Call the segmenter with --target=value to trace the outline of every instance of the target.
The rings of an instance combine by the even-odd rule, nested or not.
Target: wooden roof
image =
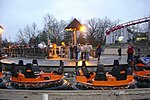
[[[76,18],[64,29],[74,29],[72,30],[76,29],[74,30],[80,30],[80,28],[82,25]]]

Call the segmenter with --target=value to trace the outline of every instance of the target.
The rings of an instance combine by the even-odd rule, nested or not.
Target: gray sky
[[[128,22],[129,21],[134,20],[145,17],[146,16],[150,16],[150,0],[0,0],[0,25],[2,25],[5,29],[5,30],[2,35],[3,39],[6,38],[9,40],[13,41],[15,40],[15,36],[18,32],[19,27],[20,28],[24,28],[27,24],[30,25],[34,22],[36,23],[39,28],[43,26],[43,17],[48,14],[53,15],[56,19],[61,20],[69,21],[72,17],[74,17],[81,20],[82,21],[81,23],[88,19],[95,18],[93,17],[102,18],[107,17],[111,19],[111,20],[115,20],[120,19],[120,23]]]

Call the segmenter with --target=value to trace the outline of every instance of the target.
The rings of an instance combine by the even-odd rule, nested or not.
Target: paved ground
[[[0,89],[0,100],[150,100],[150,89],[148,88],[146,89],[131,89],[113,90],[80,90],[82,91],[78,90],[66,91],[67,90],[61,91],[63,90],[6,90]]]
[[[0,90],[0,100],[78,100],[76,99],[85,100],[92,100],[90,99],[99,100],[121,100],[150,100],[150,89],[132,89],[134,90],[128,89],[130,90],[104,90],[84,91],[62,91],[61,90],[57,91],[49,91],[51,90],[46,91],[38,90],[40,91],[22,90]],[[62,60],[64,61],[64,66],[75,66],[75,60],[71,60],[68,58],[56,58],[52,59],[37,59],[39,64],[39,65],[52,66],[59,66],[59,61]],[[105,54],[101,56],[101,60],[100,63],[103,64],[108,65],[112,65],[114,60],[119,60],[120,64],[126,64],[127,57],[126,54],[123,55],[121,59],[119,59],[119,58],[116,54],[112,53],[113,54]],[[18,63],[18,60],[23,59],[24,61],[24,63],[31,63],[32,60],[36,58],[7,58],[5,59],[0,60],[5,63]],[[90,60],[86,62],[87,66],[97,65],[97,58],[90,58]],[[79,60],[79,67],[80,65],[81,64]],[[66,70],[67,73],[67,70],[71,70],[68,68]],[[72,79],[70,81],[68,80],[69,82],[74,80]]]
[[[114,60],[119,60],[120,64],[127,64],[126,59],[127,61],[127,55],[126,50],[127,52],[127,47],[122,48],[122,55],[123,55],[121,59],[119,59],[118,52],[118,48],[110,48],[106,47],[104,52],[102,52],[102,54],[101,58],[100,63],[106,65],[112,65]],[[63,60],[64,64],[64,66],[75,66],[75,60],[71,60],[68,58],[54,58],[52,59],[36,59],[38,60],[39,65],[46,66],[59,66],[59,61],[62,60]],[[18,57],[16,58],[10,58],[2,59],[1,61],[4,63],[15,63],[17,64],[20,59],[24,60],[25,65],[27,63],[31,63],[33,59],[35,59],[37,58],[22,58]],[[97,59],[97,58],[90,57],[90,60],[86,62],[87,66],[96,66],[98,62]],[[80,60],[78,65],[81,66],[81,62]]]
[[[59,61],[62,60],[63,60],[64,64],[64,66],[75,66],[75,60],[71,60],[68,58],[54,58],[52,59],[36,59],[38,60],[39,65],[46,66],[59,66]],[[122,56],[122,57],[123,58],[119,59],[119,56],[115,55],[102,55],[101,58],[100,63],[106,65],[112,65],[114,60],[119,60],[120,63],[120,64],[124,64],[128,63],[126,61],[127,57],[126,56]],[[17,64],[20,59],[22,59],[26,65],[26,63],[31,63],[33,59],[35,59],[37,58],[23,58],[17,57],[19,58],[6,58],[1,60],[1,62],[6,63],[11,63],[9,64],[14,63],[16,63]],[[91,56],[90,60],[89,60],[86,62],[87,66],[94,66],[94,65],[96,66],[98,62],[97,59],[98,58],[92,58]],[[81,61],[79,61],[79,66],[81,66]]]

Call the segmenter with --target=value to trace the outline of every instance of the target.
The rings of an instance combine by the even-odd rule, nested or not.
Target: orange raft
[[[135,88],[135,82],[136,82],[133,77],[132,72],[131,73],[127,73],[129,72],[129,68],[128,70],[127,66],[122,66],[114,65],[113,69],[112,67],[112,71],[111,73],[105,72],[104,67],[103,65],[98,65],[96,72],[91,72],[89,73],[86,67],[82,67],[80,71],[77,67],[76,70],[76,83],[73,87],[74,89],[89,90],[87,89],[99,90],[103,90],[120,89],[124,89]]]
[[[22,66],[22,70],[21,71],[17,69],[15,65],[13,63],[12,70],[11,85],[13,88],[20,89],[68,89],[69,87],[69,83],[65,80],[63,78],[62,72],[60,71],[61,67],[59,68],[58,72],[54,72],[48,73],[40,72],[37,66],[35,66],[29,63],[27,63],[26,66]]]
[[[149,88],[150,86],[150,66],[148,66],[145,64],[139,59],[135,61],[134,62],[133,68],[134,70],[134,77],[137,81],[137,87],[140,88]]]

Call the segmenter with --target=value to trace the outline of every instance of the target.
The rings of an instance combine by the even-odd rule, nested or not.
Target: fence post
[[[48,94],[43,94],[43,100],[48,100]]]

